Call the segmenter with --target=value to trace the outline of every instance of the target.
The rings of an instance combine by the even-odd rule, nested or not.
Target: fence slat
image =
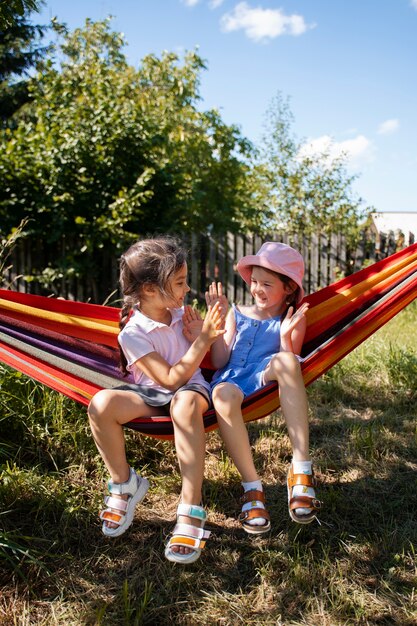
[[[344,275],[360,269],[365,261],[369,263],[385,257],[409,243],[413,243],[413,235],[406,237],[396,237],[394,233],[380,234],[365,232],[363,238],[355,251],[347,250],[344,234],[314,235],[310,238],[300,233],[296,235],[277,231],[268,235],[224,233],[210,236],[197,233],[185,234],[180,238],[189,250],[189,282],[191,289],[190,298],[204,303],[204,293],[211,280],[221,281],[230,302],[250,303],[251,299],[249,290],[235,270],[235,265],[241,256],[256,253],[264,241],[280,241],[290,244],[302,254],[305,262],[305,276],[303,284],[307,294],[327,285]],[[70,250],[77,246],[70,235],[59,242],[60,248],[51,249],[39,241],[19,240],[8,258],[1,278],[4,286],[13,290],[35,294],[60,296],[101,304],[110,296],[111,303],[118,304],[120,296],[118,290],[118,259],[107,250],[97,253],[92,261],[92,270],[89,276],[72,278],[71,274],[55,280],[49,288],[45,287],[45,279],[37,280],[44,269],[55,266],[57,258],[65,259],[66,250]],[[25,274],[32,277],[29,282],[24,279]]]

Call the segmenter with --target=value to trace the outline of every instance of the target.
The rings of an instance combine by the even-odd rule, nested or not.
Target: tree
[[[67,34],[60,25],[53,26],[64,37],[60,52],[61,64],[58,68],[51,53],[30,85],[31,102],[20,115],[16,128],[6,128],[0,136],[0,176],[3,182],[0,192],[0,226],[8,233],[22,218],[30,218],[31,237],[50,251],[48,276],[54,267],[57,273],[101,272],[96,264],[97,251],[105,250],[118,256],[128,243],[140,235],[159,232],[189,232],[199,230],[238,230],[242,223],[251,223],[253,212],[246,182],[251,144],[240,135],[238,128],[224,124],[216,111],[199,111],[199,77],[206,64],[194,51],[185,55],[182,63],[176,54],[149,55],[143,59],[138,69],[129,66],[123,53],[124,37],[110,29],[110,20],[94,23],[87,20],[85,28]]]
[[[42,4],[42,0],[0,0],[0,30],[12,27],[20,17],[22,17],[27,13],[33,11],[39,11],[40,5]]]
[[[288,101],[279,92],[267,112],[264,136],[255,171],[259,191],[257,201],[267,207],[264,213],[264,228],[285,228],[286,232],[309,234],[316,232],[330,233],[342,232],[353,242],[358,235],[360,222],[369,211],[362,207],[362,200],[354,196],[351,186],[356,177],[347,173],[345,156],[331,159],[328,152],[311,156],[304,156],[301,149],[303,142],[297,139],[292,132],[293,117]]]
[[[22,3],[8,3],[10,11],[16,6],[23,11],[17,15],[13,14],[13,18],[8,21],[4,20],[4,25],[0,29],[0,117],[4,125],[30,99],[29,92],[29,82],[27,78],[30,72],[44,56],[48,50],[48,46],[41,46],[40,41],[47,30],[47,26],[33,25],[24,14],[24,10],[37,10],[39,2],[27,2],[24,7]]]

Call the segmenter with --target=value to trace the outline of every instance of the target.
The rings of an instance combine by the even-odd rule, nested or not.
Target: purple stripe
[[[120,379],[120,373],[116,364],[111,360],[103,356],[90,354],[85,350],[80,350],[75,346],[76,350],[65,347],[59,344],[58,340],[49,338],[50,339],[36,337],[34,334],[17,330],[11,327],[7,324],[0,324],[0,330],[10,337],[14,338],[45,352],[84,366],[97,372]]]

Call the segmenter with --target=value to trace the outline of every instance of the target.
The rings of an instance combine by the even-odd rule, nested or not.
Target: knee
[[[182,424],[182,425],[186,424],[189,420],[194,419],[199,415],[202,416],[203,410],[199,395],[195,392],[183,391],[183,392],[176,394],[171,401],[170,411],[173,422],[178,425]]]
[[[96,422],[105,415],[111,407],[112,395],[112,391],[108,389],[102,389],[95,394],[91,400],[87,410],[88,416],[91,422]]]
[[[294,353],[290,352],[283,352],[285,351],[275,354],[271,361],[271,366],[274,373],[278,374],[287,372],[293,374],[301,371],[300,365],[299,361]]]
[[[229,408],[233,410],[237,407],[241,406],[243,398],[243,395],[239,388],[232,384],[223,383],[218,385],[214,388],[212,396],[213,404],[215,409],[223,410]]]

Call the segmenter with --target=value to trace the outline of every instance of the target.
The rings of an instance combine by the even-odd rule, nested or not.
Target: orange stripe
[[[182,536],[176,536],[178,535],[174,536],[173,536],[170,542],[170,544],[175,544],[179,542],[186,544],[187,546],[194,547],[195,549],[196,543],[195,538],[191,538]]]

